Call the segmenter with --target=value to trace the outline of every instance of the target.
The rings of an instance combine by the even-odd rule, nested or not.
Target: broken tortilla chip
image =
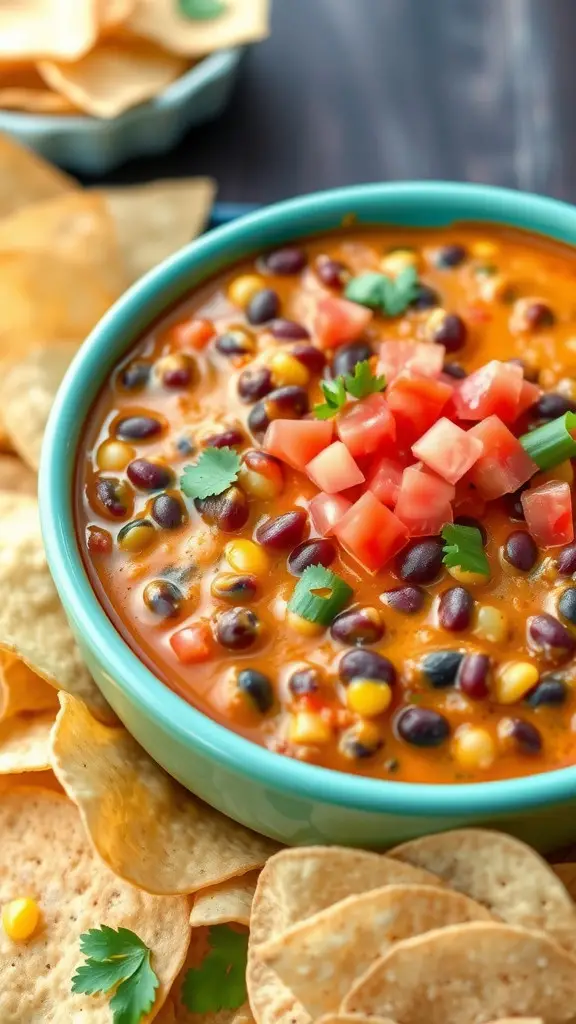
[[[37,500],[31,497],[14,493],[0,492],[0,585],[3,591],[3,599],[0,605],[0,649],[13,654],[54,687],[74,693],[88,704],[99,717],[115,721],[114,714],[91,678],[83,662],[62,608],[47,565],[41,535]]]
[[[502,833],[479,829],[463,829],[428,836],[410,841],[389,851],[388,856],[412,865],[433,870],[451,887],[469,896],[488,907],[495,916],[509,923],[546,931],[559,943],[569,949],[576,949],[576,909],[571,898],[548,864],[530,847],[519,840]]]
[[[250,872],[245,875],[229,879],[217,885],[202,890],[196,894],[192,908],[190,921],[193,928],[228,923],[234,923],[248,927],[250,923],[251,906],[258,877],[258,872]]]
[[[76,0],[72,3],[68,0],[19,0],[19,3],[0,4],[0,62],[15,62],[34,61],[44,57],[71,61],[76,60],[88,51],[96,41],[98,28],[96,0]]]
[[[361,978],[347,996],[341,1008],[346,1011],[388,1016],[408,1024],[461,1024],[506,1016],[542,1015],[549,1024],[572,1024],[575,1018],[576,984],[576,961],[544,933],[497,923],[477,922],[446,927],[398,943]]]
[[[159,980],[156,1004],[141,1022],[151,1021],[164,1001],[186,957],[190,936],[188,901],[180,897],[156,897],[145,894],[117,878],[95,854],[84,831],[77,809],[68,799],[48,790],[21,787],[0,794],[0,905],[20,896],[31,896],[40,905],[42,926],[28,941],[14,944],[0,928],[0,1020],[26,1022],[88,1020],[93,1024],[109,1024],[111,1017],[108,997],[71,993],[71,978],[83,959],[79,944],[80,935],[91,928],[122,927],[134,931],[151,950],[151,964]]]
[[[54,720],[54,713],[48,713],[41,715],[16,715],[0,723],[0,775],[18,774],[25,772],[49,770],[50,766],[50,733]]]
[[[34,67],[16,67],[2,70],[0,64],[0,109],[16,109],[39,113],[60,114],[75,112],[76,109],[67,98],[49,89]]]
[[[19,658],[12,654],[0,653],[0,722],[22,712],[37,712],[50,710],[55,714],[59,707],[57,692],[52,686],[26,666]]]
[[[390,885],[367,893],[351,896],[299,923],[268,942],[258,946],[258,957],[271,967],[313,1018],[337,1010],[350,989],[375,961],[387,953],[396,942],[445,926],[481,920],[492,920],[491,914],[475,901],[451,890],[418,885]]]
[[[101,34],[114,29],[123,24],[134,10],[137,0],[97,0],[97,13],[99,28]]]
[[[75,181],[34,153],[29,149],[6,134],[0,132],[0,217],[4,217],[30,204],[68,192],[79,187]]]
[[[37,494],[37,475],[15,455],[7,454],[0,454],[0,491],[11,491],[32,496]]]
[[[123,728],[105,726],[95,720],[81,701],[61,694],[61,707],[53,733],[51,762],[56,775],[71,799],[77,804],[93,844],[104,861],[121,877],[146,891],[161,894],[191,893],[262,866],[268,857],[278,849],[277,844],[232,821],[185,790],[161,769]]]
[[[208,219],[215,192],[215,184],[211,178],[190,178],[177,180],[156,181],[136,186],[106,188],[103,192],[116,225],[119,242],[130,281],[134,281],[189,242],[202,231]]]
[[[204,20],[188,18],[172,0],[139,0],[134,12],[126,23],[126,27],[137,35],[150,39],[170,51],[193,57],[200,56],[218,49],[240,45],[264,39],[268,34],[269,0],[226,0],[225,10],[216,17]]]

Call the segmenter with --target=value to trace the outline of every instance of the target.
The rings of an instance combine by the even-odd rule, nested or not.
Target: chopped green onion
[[[442,536],[445,542],[444,548],[443,563],[450,568],[459,568],[463,571],[477,573],[486,576],[490,576],[490,566],[483,545],[480,530],[475,527],[469,527],[457,524],[446,524],[442,530]]]
[[[288,610],[306,620],[324,626],[328,626],[349,601],[353,593],[352,588],[340,577],[321,565],[314,565],[307,568],[296,585],[292,596],[288,604]]]
[[[527,453],[541,470],[546,470],[558,465],[565,460],[576,457],[576,441],[571,433],[576,430],[576,413],[568,412],[561,416],[520,437],[520,442]]]

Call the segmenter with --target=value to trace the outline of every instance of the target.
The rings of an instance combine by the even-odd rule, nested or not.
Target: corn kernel
[[[307,620],[291,611],[287,611],[285,620],[287,625],[302,636],[307,637],[314,637],[319,635],[323,632],[325,627],[318,623]]]
[[[479,638],[490,642],[497,643],[502,642],[508,636],[509,628],[508,619],[504,612],[493,606],[487,605],[482,605],[478,610],[476,620],[476,625],[473,633]]]
[[[499,273],[491,276],[482,278],[480,285],[480,296],[486,301],[490,302],[498,300],[508,300],[514,295],[514,283],[510,275]]]
[[[235,572],[262,575],[268,571],[270,564],[268,556],[261,546],[250,540],[244,539],[230,541],[225,547],[224,552],[227,562]]]
[[[471,245],[470,250],[473,257],[482,260],[491,260],[497,255],[499,250],[497,245],[491,241],[483,240],[478,240]]]
[[[447,314],[446,310],[440,307],[432,311],[427,318],[424,327],[424,332],[427,340],[434,341],[436,333],[443,324]]]
[[[496,745],[491,735],[483,728],[463,724],[457,731],[452,742],[452,753],[459,766],[467,770],[487,770],[493,763],[496,756]]]
[[[535,665],[530,662],[518,662],[510,662],[502,671],[496,680],[495,687],[495,696],[498,703],[507,705],[515,703],[523,698],[528,691],[538,682],[539,672]]]
[[[565,460],[552,468],[541,472],[535,475],[531,481],[531,487],[537,487],[545,483],[558,480],[569,483],[571,485],[574,481],[574,473],[570,460]]]
[[[40,908],[34,899],[24,897],[15,899],[5,905],[2,911],[2,926],[7,936],[14,941],[22,941],[31,937],[37,928],[40,917]]]
[[[100,470],[106,471],[123,470],[128,464],[136,455],[135,449],[123,442],[115,440],[106,440],[99,448],[97,454],[97,465]]]
[[[258,275],[252,274],[248,274],[239,276],[232,281],[228,290],[228,297],[234,304],[242,308],[246,307],[257,292],[261,290],[264,286],[264,279]]]
[[[263,500],[270,500],[276,497],[281,493],[284,483],[283,473],[280,464],[271,456],[262,451],[254,450],[245,453],[238,475],[238,484],[247,495]]]
[[[309,711],[298,711],[291,719],[288,734],[289,741],[293,743],[321,745],[329,743],[332,738],[332,730],[325,720],[317,713]]]
[[[380,262],[381,267],[384,273],[395,276],[409,267],[416,267],[419,261],[417,253],[409,249],[396,249],[384,256]]]
[[[392,693],[390,686],[386,683],[367,679],[355,679],[348,686],[346,692],[346,701],[348,709],[366,718],[373,718],[385,712],[391,703]]]
[[[452,567],[448,567],[448,571],[456,581],[464,585],[479,585],[487,582],[491,576],[480,573],[461,569],[458,565]]]
[[[121,529],[118,535],[118,546],[122,551],[133,554],[138,554],[149,548],[156,538],[156,531],[152,523],[146,520],[134,520]]]
[[[300,386],[304,387],[310,382],[310,375],[308,370],[298,359],[286,352],[276,352],[270,361],[270,369],[272,373],[273,382],[276,387],[291,386]]]

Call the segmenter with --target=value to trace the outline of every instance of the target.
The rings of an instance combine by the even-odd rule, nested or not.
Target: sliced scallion
[[[520,437],[520,442],[527,453],[541,470],[546,470],[558,465],[568,459],[576,457],[576,441],[571,433],[576,430],[576,413],[566,412],[565,414],[551,421]]]
[[[288,606],[289,611],[309,621],[324,626],[330,625],[334,619],[349,601],[353,593],[352,588],[339,576],[321,565],[314,565],[307,568],[296,585]]]

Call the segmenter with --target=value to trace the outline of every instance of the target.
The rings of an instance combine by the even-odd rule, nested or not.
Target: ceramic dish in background
[[[90,670],[105,695],[129,730],[159,763],[193,791],[231,817],[287,843],[328,842],[365,846],[387,846],[410,837],[457,826],[487,824],[510,830],[540,848],[551,849],[575,839],[576,766],[518,779],[451,786],[382,781],[330,771],[272,753],[215,723],[175,695],[144,666],[113,627],[97,599],[86,576],[75,535],[72,489],[76,452],[86,413],[112,367],[155,318],[207,277],[251,253],[340,226],[344,218],[354,214],[359,223],[438,227],[461,221],[481,221],[520,227],[573,245],[576,241],[576,210],[553,200],[485,186],[444,183],[404,183],[352,187],[295,199],[262,210],[205,235],[142,279],[111,309],[77,355],[63,383],[47,429],[40,476],[40,496],[45,544],[50,567],[69,619]]]
[[[223,111],[231,95],[245,48],[237,47],[217,52],[203,59],[154,99],[128,110],[117,118],[108,120],[85,116],[38,114],[0,110],[0,130],[13,135],[50,161],[77,173],[101,176],[131,158],[160,154],[172,148],[189,129],[211,120]]]

